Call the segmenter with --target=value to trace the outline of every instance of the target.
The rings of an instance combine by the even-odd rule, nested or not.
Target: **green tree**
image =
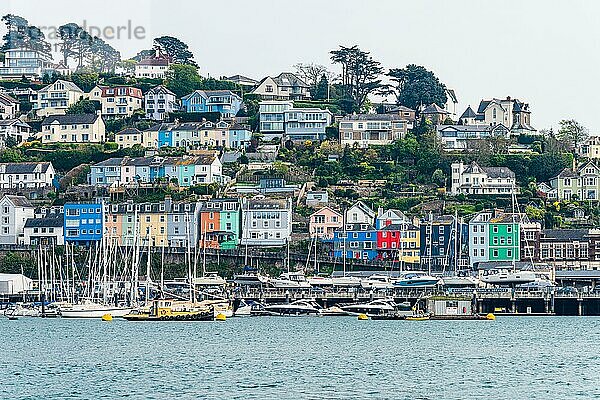
[[[313,95],[313,99],[320,100],[324,100],[328,99],[329,86],[329,82],[326,75],[324,74],[323,74],[317,84]]]
[[[396,82],[395,92],[398,103],[416,110],[418,114],[426,106],[433,103],[443,107],[447,100],[445,84],[441,83],[434,73],[421,66],[410,64],[402,69],[396,68],[389,71],[387,75],[390,76],[392,81]]]
[[[85,71],[76,72],[71,75],[71,81],[74,83],[85,92],[88,92],[95,87],[98,83],[99,77],[98,73],[94,72]]]
[[[99,101],[86,99],[81,99],[73,104],[66,110],[66,114],[95,114],[97,110],[101,110],[101,105]]]
[[[198,67],[197,63],[193,60],[193,53],[189,50],[188,45],[183,42],[175,37],[167,36],[163,36],[155,39],[154,38],[154,42],[159,45],[172,60],[174,63],[181,64],[190,65],[196,67]]]
[[[438,185],[438,187],[445,187],[446,185],[447,176],[446,175],[442,170],[438,168],[433,172],[432,177],[431,176],[432,181]]]
[[[383,72],[380,62],[374,60],[369,52],[362,51],[355,45],[351,47],[340,46],[338,50],[330,51],[331,59],[334,64],[340,64],[342,68],[342,73],[341,77],[344,90],[345,98],[352,100],[356,109],[361,110],[368,97],[368,95],[384,88],[380,76]]]
[[[69,58],[75,57],[78,53],[77,49],[80,44],[80,42],[82,35],[85,31],[80,26],[75,23],[70,23],[59,26],[57,31],[58,37],[60,40],[60,51],[63,57],[63,64],[68,65]]]
[[[576,151],[579,147],[589,136],[588,129],[581,124],[575,120],[571,119],[572,120],[561,120],[559,123],[560,128],[559,129],[557,137],[564,145],[570,152],[576,153]]]
[[[199,89],[202,83],[202,80],[197,71],[196,67],[192,65],[172,64],[169,68],[165,75],[166,79],[165,86],[179,97],[181,97],[191,93],[195,90]]]
[[[7,28],[7,32],[3,37],[3,43],[2,50],[5,50],[19,48],[24,48],[40,52],[48,56],[51,56],[51,46],[47,41],[43,32],[37,27],[29,25],[26,19],[16,15],[8,14],[3,16],[1,20],[4,22]]]
[[[129,60],[123,60],[117,65],[121,68],[128,74],[133,74],[135,71],[135,67],[138,62],[136,60],[132,59],[127,59]]]

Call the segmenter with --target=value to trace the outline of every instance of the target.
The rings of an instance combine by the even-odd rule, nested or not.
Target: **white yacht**
[[[333,285],[333,279],[329,277],[317,276],[310,276],[306,278],[306,279],[311,286],[316,287],[328,287]]]
[[[360,287],[361,285],[361,279],[357,277],[353,276],[342,276],[338,277],[333,277],[332,280],[332,285],[338,287]]]
[[[339,307],[344,311],[352,315],[365,314],[369,316],[377,315],[381,315],[393,313],[407,313],[407,315],[412,315],[412,310],[409,303],[404,303],[398,304],[391,298],[389,299],[380,299],[365,303],[342,305]]]
[[[479,279],[473,276],[463,276],[454,275],[450,276],[443,276],[441,280],[442,285],[446,287],[464,288],[469,287],[477,287],[480,283]]]
[[[86,301],[86,302],[60,308],[60,315],[64,318],[100,318],[106,314],[111,314],[112,317],[122,317],[128,314],[132,311],[133,307],[123,307],[103,304]]]
[[[430,276],[427,272],[421,271],[411,271],[402,273],[399,277],[394,283],[394,287],[408,288],[412,287],[421,288],[430,288],[436,286],[440,281],[439,277]]]
[[[263,311],[271,315],[320,315],[322,308],[316,301],[312,300],[298,300],[291,303],[285,304],[277,304],[267,305],[263,307]]]
[[[219,276],[217,272],[207,272],[201,277],[197,277],[193,279],[194,285],[205,286],[222,286],[226,284],[226,280],[220,276]]]
[[[363,289],[367,289],[380,290],[391,289],[394,287],[393,280],[388,276],[375,274],[361,280],[360,284]]]
[[[536,281],[536,276],[533,271],[519,270],[515,269],[512,267],[498,267],[492,269],[483,271],[480,278],[483,283],[494,285],[517,285],[530,283]]]
[[[305,275],[300,272],[287,272],[289,273],[284,273],[278,278],[269,278],[269,284],[275,288],[288,289],[310,289],[311,287],[310,283],[306,279]]]

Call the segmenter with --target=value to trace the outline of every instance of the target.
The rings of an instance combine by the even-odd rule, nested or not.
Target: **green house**
[[[488,239],[489,249],[488,253],[489,261],[507,261],[511,262],[520,260],[520,215],[516,214],[501,214],[489,220]]]

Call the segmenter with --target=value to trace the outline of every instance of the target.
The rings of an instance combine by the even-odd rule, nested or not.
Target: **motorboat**
[[[409,315],[413,313],[410,303],[404,302],[398,305],[393,299],[380,299],[365,303],[342,305],[339,307],[344,311],[352,315],[365,314],[370,317],[376,315],[383,315],[397,313]]]
[[[518,285],[517,287],[522,289],[539,290],[543,290],[551,288],[557,285],[552,281],[547,274],[541,273],[535,273],[536,277],[533,282],[526,283]]]
[[[392,279],[389,276],[374,274],[365,279],[362,279],[360,282],[362,288],[364,289],[381,290],[390,289],[394,288]]]
[[[63,307],[59,308],[61,317],[66,318],[101,318],[104,314],[109,314],[113,317],[122,317],[128,314],[132,311],[132,307],[110,305],[92,302],[93,301],[86,301],[86,302]]]
[[[480,278],[483,283],[502,286],[503,285],[516,285],[527,284],[536,281],[536,274],[532,271],[522,270],[518,270],[511,267],[499,267],[483,271]]]
[[[210,309],[214,310],[214,315],[222,314],[226,317],[231,317],[234,315],[232,303],[228,300],[220,299],[213,300],[204,300],[199,302],[194,305],[197,307],[203,309]]]
[[[226,284],[226,280],[220,276],[219,276],[217,272],[205,272],[204,276],[195,278],[193,280],[194,285],[205,286],[222,286]]]
[[[418,288],[428,288],[436,286],[440,281],[439,277],[434,277],[423,271],[409,271],[401,274],[398,279],[394,283],[394,287],[409,288],[413,287]]]
[[[289,272],[281,274],[279,278],[273,278],[269,279],[269,284],[275,288],[286,289],[310,289],[311,287],[310,283],[306,279],[305,275],[300,272]]]
[[[338,287],[360,287],[361,285],[361,280],[359,277],[351,276],[341,276],[339,277],[334,277],[332,278],[332,282],[333,286]]]
[[[333,285],[333,279],[329,277],[317,276],[311,276],[306,278],[307,281],[311,286],[316,287],[329,287]]]
[[[441,279],[441,284],[446,287],[464,288],[469,287],[477,287],[480,283],[479,279],[473,276],[463,276],[454,275],[450,276],[443,276]]]
[[[258,273],[249,272],[245,272],[242,274],[238,274],[234,275],[234,283],[238,286],[259,286],[268,284],[269,278]]]
[[[262,310],[270,315],[318,315],[322,312],[322,307],[314,300],[305,300],[299,300],[289,303],[279,304],[265,305]]]
[[[252,300],[249,300],[241,299],[238,305],[233,314],[234,316],[238,317],[249,316],[253,315],[252,313],[252,309],[256,307],[260,304]]]
[[[346,316],[351,315],[338,306],[332,306],[322,310],[321,313],[322,316]]]

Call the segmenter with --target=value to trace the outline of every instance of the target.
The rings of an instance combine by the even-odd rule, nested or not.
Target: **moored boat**
[[[411,272],[406,272],[400,275],[398,279],[394,283],[394,287],[409,288],[428,288],[436,286],[440,281],[439,277],[434,277],[423,271],[409,271]]]
[[[187,301],[180,301],[169,299],[158,299],[152,301],[150,308],[138,308],[123,316],[123,318],[129,321],[212,321],[215,317],[215,308],[204,305],[197,304]]]
[[[483,272],[481,276],[481,281],[488,284],[501,286],[506,285],[514,285],[527,284],[536,281],[537,277],[533,271],[519,270],[512,267],[497,267]]]
[[[62,318],[100,318],[106,314],[111,314],[112,317],[122,317],[131,312],[133,308],[124,306],[115,306],[97,303],[89,301],[84,303],[61,307],[58,309]]]
[[[322,308],[315,300],[298,300],[291,303],[267,305],[263,307],[263,311],[271,315],[318,315],[322,312]]]
[[[342,310],[352,315],[364,314],[368,316],[382,315],[396,313],[410,315],[413,313],[410,303],[406,302],[398,304],[392,299],[380,299],[365,303],[343,305],[339,306]]]
[[[310,283],[306,279],[305,275],[300,272],[289,272],[281,274],[279,278],[273,278],[269,279],[269,284],[275,288],[290,289],[310,289],[311,287]]]

